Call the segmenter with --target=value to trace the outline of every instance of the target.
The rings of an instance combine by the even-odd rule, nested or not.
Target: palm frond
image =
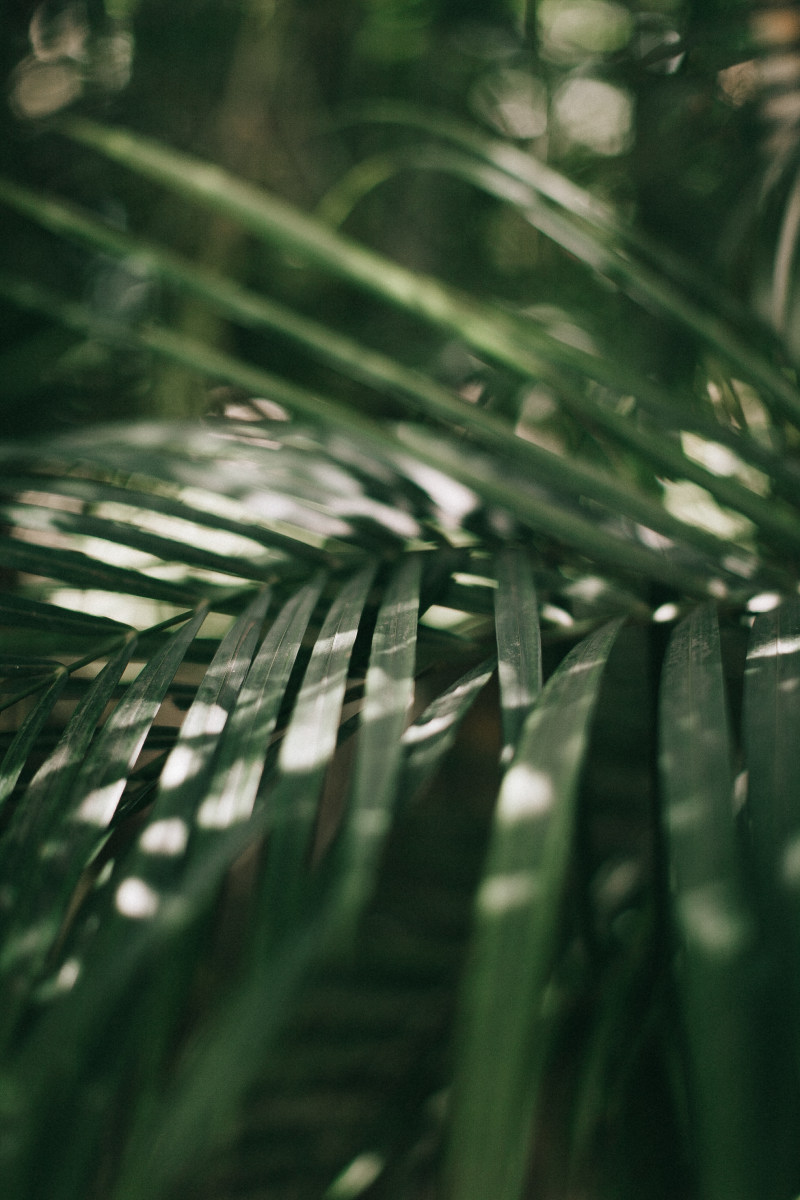
[[[453,1193],[466,1199],[484,1195],[489,1188],[501,1198],[519,1196],[527,1170],[530,1126],[537,1104],[548,1047],[545,990],[552,968],[574,837],[576,799],[588,726],[605,662],[620,626],[612,623],[585,640],[562,662],[524,723],[498,797],[487,861],[476,899],[476,926],[471,960],[464,982],[462,1049],[455,1078],[449,1163]]]
[[[358,116],[415,130],[437,146],[367,158],[327,201],[342,214],[391,171],[434,168],[510,206],[576,262],[588,288],[617,287],[667,325],[691,330],[701,348],[692,382],[673,389],[633,356],[615,354],[605,331],[566,331],[550,318],[416,272],[215,165],[129,131],[70,116],[57,133],[166,191],[182,213],[199,206],[242,227],[266,247],[413,320],[438,349],[452,338],[498,386],[487,399],[454,382],[435,355],[425,363],[270,297],[134,231],[122,233],[69,202],[2,179],[0,202],[37,230],[137,269],[254,337],[277,333],[302,357],[304,372],[266,369],[253,341],[200,339],[176,322],[105,316],[58,284],[3,271],[0,289],[9,303],[93,342],[242,390],[242,401],[200,421],[136,420],[0,443],[0,546],[9,593],[0,600],[1,774],[0,1181],[18,1200],[261,1195],[307,1200],[424,1195],[433,1182],[452,1200],[588,1193],[662,1200],[688,1181],[699,1200],[779,1200],[797,1188],[798,1043],[795,819],[789,802],[795,781],[798,517],[796,439],[800,394],[773,338],[748,328],[741,306],[555,170],[444,117],[389,105]],[[643,1184],[632,1165],[663,1137],[678,1171],[662,1166]],[[781,1118],[764,1119],[766,1080],[777,1079]],[[703,522],[680,495],[696,487],[712,514]],[[529,401],[544,394],[556,415],[548,427]]]

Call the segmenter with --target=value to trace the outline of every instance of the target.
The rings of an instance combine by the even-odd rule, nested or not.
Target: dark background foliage
[[[354,165],[377,155],[390,175],[358,201],[345,221],[346,231],[414,267],[480,294],[564,309],[610,345],[624,335],[627,353],[665,379],[691,385],[694,352],[687,333],[671,335],[623,297],[586,286],[585,269],[469,184],[436,167],[435,142],[425,170],[415,169],[421,140],[417,131],[374,120],[374,105],[393,100],[467,119],[541,151],[575,180],[612,199],[630,219],[721,281],[749,299],[772,231],[760,231],[760,184],[769,168],[752,77],[723,92],[719,73],[751,60],[753,49],[747,4],[632,6],[624,33],[605,37],[627,11],[620,5],[600,6],[584,34],[543,42],[535,11],[504,3],[476,6],[418,3],[279,4],[179,3],[165,20],[162,5],[146,2],[118,6],[114,18],[99,5],[52,3],[8,9],[2,50],[5,73],[19,91],[20,64],[30,57],[28,26],[32,13],[53,50],[41,71],[75,68],[74,109],[131,127],[214,161],[312,210]],[[308,312],[387,345],[408,361],[428,361],[442,350],[423,329],[312,273],[300,272],[252,245],[245,234],[167,200],[147,185],[118,187],[112,170],[48,131],[48,120],[21,120],[12,103],[2,114],[4,161],[32,182],[62,189],[107,221],[157,238],[250,284],[286,293]],[[102,266],[48,241],[8,216],[5,243],[10,262],[89,296],[107,312],[108,300],[132,307],[128,317],[166,314],[190,327],[201,318],[151,286],[127,287]],[[73,384],[70,407],[60,386],[49,402],[56,420],[93,402],[96,417],[140,410],[179,414],[204,403],[183,383],[116,361],[113,387],[100,365]],[[605,81],[625,90],[636,116],[623,153],[601,154],[543,124],[557,88],[575,80]],[[246,350],[301,375],[309,366],[280,341],[256,348],[250,339]],[[35,405],[11,404],[10,420],[45,422],[43,399]],[[35,322],[7,309],[3,334],[11,343]],[[116,77],[105,78],[98,66],[112,47],[121,61]],[[68,30],[77,28],[82,62],[69,58]],[[494,403],[501,404],[505,381],[493,380]],[[233,336],[214,327],[203,330],[214,341]],[[450,370],[470,369],[453,351]],[[40,102],[60,111],[58,92]]]

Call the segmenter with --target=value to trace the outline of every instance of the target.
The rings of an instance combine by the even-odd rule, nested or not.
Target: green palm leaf
[[[29,429],[24,399],[83,390],[74,366],[106,364],[131,364],[138,381],[112,399],[128,419],[0,440],[0,928],[0,1191],[19,1200],[262,1197],[295,1200],[568,1197],[784,1200],[800,1187],[796,854],[797,710],[798,390],[787,352],[706,267],[696,268],[627,217],[641,199],[606,200],[636,159],[607,162],[595,195],[552,164],[437,111],[389,102],[359,104],[334,123],[340,151],[366,138],[337,184],[310,171],[305,209],[177,145],[73,115],[54,120],[49,143],[77,164],[47,182],[81,201],[46,193],[6,156],[0,200],[13,229],[0,280],[13,346],[2,357],[6,413]],[[659,22],[641,13],[628,49],[583,66],[550,39],[557,15],[605,23],[624,5],[537,5],[542,51],[524,60],[546,89],[600,71],[652,101],[644,42]],[[474,238],[477,266],[468,270],[419,238],[419,263],[402,254],[430,176],[459,197],[453,239]],[[504,300],[482,230],[497,214],[522,228],[545,270],[534,288],[514,274]],[[88,276],[131,273],[151,297],[141,311],[91,296],[70,266],[79,256]],[[729,82],[717,65],[702,104],[673,107],[717,115]],[[451,6],[413,5],[425,37],[438,38]],[[96,179],[124,198],[125,230],[106,221]],[[707,72],[701,36],[684,74],[657,76],[658,88]],[[34,59],[56,26],[45,5],[32,23]],[[95,49],[55,65],[88,81]],[[649,362],[654,341],[687,354],[687,362]],[[262,45],[254,6],[238,54]],[[370,8],[404,30],[408,5]],[[174,380],[191,380],[193,401],[171,407]],[[788,259],[774,266],[786,304]],[[133,20],[137,5],[116,5],[116,20]],[[791,206],[778,242],[787,259]]]
[[[707,1196],[755,1196],[763,1192],[766,1158],[756,1109],[755,1056],[757,1017],[754,1002],[756,971],[756,929],[745,895],[734,821],[732,759],[716,618],[710,610],[701,608],[679,626],[672,637],[663,676],[661,698],[661,759],[664,794],[664,816],[672,895],[673,916],[680,948],[678,971],[696,1104],[696,1139]]]
[[[449,1156],[452,1195],[460,1200],[486,1195],[488,1189],[509,1200],[521,1194],[529,1149],[529,1137],[547,1051],[547,1028],[544,993],[556,948],[558,926],[574,834],[577,787],[591,715],[604,665],[620,627],[616,624],[604,628],[575,648],[549,682],[523,725],[515,754],[501,786],[485,871],[477,897],[475,941],[464,987],[459,1067],[454,1086],[454,1108]],[[528,664],[525,681],[528,689],[536,688],[536,663]]]

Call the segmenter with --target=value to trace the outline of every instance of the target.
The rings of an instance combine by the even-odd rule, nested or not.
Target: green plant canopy
[[[0,60],[8,99],[0,119],[0,927],[0,1195],[21,1200],[794,1200],[800,1191],[800,599],[800,410],[795,263],[800,220],[795,158],[800,11],[796,5],[568,0],[452,5],[445,0],[243,1],[49,3],[12,5],[0,19]]]

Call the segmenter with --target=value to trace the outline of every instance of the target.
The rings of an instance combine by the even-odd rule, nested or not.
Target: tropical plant
[[[520,5],[499,5],[492,46],[515,47],[471,95],[496,124],[528,117],[502,138],[452,112],[408,103],[408,78],[425,61],[419,30],[447,30],[447,4],[351,6],[366,105],[337,111],[357,161],[305,205],[147,132],[61,110],[25,146],[25,170],[6,164],[0,194],[14,236],[0,280],[9,342],[2,359],[9,434],[0,442],[3,570],[0,945],[0,1180],[13,1200],[166,1197],[401,1198],[625,1197],[787,1200],[799,1190],[800,1003],[797,816],[800,631],[797,570],[800,400],[788,326],[795,217],[785,211],[772,271],[757,271],[771,329],[719,270],[679,255],[686,213],[658,240],[635,171],[614,183],[624,143],[597,156],[566,139],[559,170],[530,152],[543,96],[589,76],[580,36],[603,87],[634,69],[645,114],[688,85],[675,63],[689,51],[689,85],[717,88],[713,135],[738,148],[744,114],[720,96],[720,73],[745,62],[746,28],[714,54],[697,14],[635,20],[620,3],[539,4],[537,52],[520,36]],[[443,230],[457,213],[478,244],[476,270],[410,243],[420,195]],[[127,224],[74,199],[102,182],[102,198],[124,195]],[[390,50],[396,99],[378,103],[369,71]],[[96,80],[86,37],[67,78]],[[236,54],[246,50],[262,6],[248,5]],[[284,5],[274,19],[295,32],[304,6]],[[526,270],[498,266],[498,241]],[[43,188],[57,161],[69,184]],[[593,191],[570,179],[593,166]],[[636,200],[638,225],[619,215]],[[75,287],[75,261],[92,285]]]

